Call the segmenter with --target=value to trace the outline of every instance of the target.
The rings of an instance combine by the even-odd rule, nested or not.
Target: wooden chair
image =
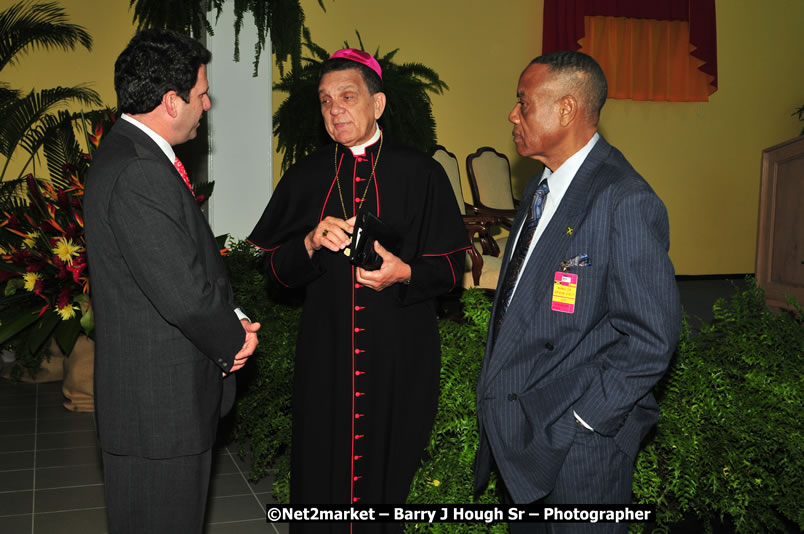
[[[491,285],[488,274],[493,271],[494,264],[499,262],[499,247],[489,231],[490,227],[501,224],[499,217],[493,216],[475,215],[473,206],[465,202],[463,195],[458,160],[453,154],[440,145],[436,145],[431,151],[431,155],[444,169],[451,183],[459,210],[463,217],[464,222],[471,245],[468,255],[471,264],[466,274],[471,273],[471,281],[475,286],[484,287]],[[483,254],[488,255],[489,262],[485,262],[482,255],[476,245],[479,244]],[[492,289],[496,288],[496,276],[494,278]],[[464,279],[464,287],[468,286],[468,280]],[[499,264],[495,270],[499,272]],[[484,273],[484,263],[486,268]]]
[[[474,153],[467,156],[466,161],[466,168],[474,202],[474,210],[477,215],[495,216],[500,218],[502,223],[509,228],[516,212],[517,203],[513,197],[509,162],[506,156],[489,147],[481,147]]]

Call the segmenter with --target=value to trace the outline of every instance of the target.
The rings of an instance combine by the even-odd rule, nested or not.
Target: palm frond
[[[20,146],[32,157],[41,146],[44,139],[44,126],[54,125],[56,121],[50,115],[53,108],[65,102],[72,101],[87,105],[101,106],[101,99],[97,92],[84,86],[60,87],[38,91],[32,91],[26,96],[13,102],[5,108],[0,125],[0,154],[7,158],[5,165],[0,173],[0,180],[4,175],[12,154]]]
[[[57,48],[74,51],[79,44],[91,51],[92,37],[80,26],[68,23],[66,14],[63,8],[59,7],[57,2],[35,3],[25,0],[17,3],[0,13],[0,71],[8,64],[15,64],[20,54],[32,49],[40,48],[47,50]]]
[[[234,23],[235,37],[233,56],[235,61],[240,61],[240,34],[246,13],[250,13],[257,32],[257,41],[254,46],[254,75],[257,75],[261,56],[269,39],[281,75],[284,74],[284,64],[289,61],[292,69],[300,67],[302,45],[301,36],[304,20],[304,13],[299,0],[234,0],[233,4],[235,19]],[[220,17],[224,0],[129,0],[134,13],[134,21],[139,29],[150,28],[166,28],[176,30],[197,38],[205,34],[215,34],[207,17],[209,12],[216,10],[215,21]],[[323,0],[319,0],[319,5],[324,9]]]

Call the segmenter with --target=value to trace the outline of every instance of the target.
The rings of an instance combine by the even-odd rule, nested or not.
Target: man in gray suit
[[[196,137],[202,114],[210,108],[206,67],[212,54],[196,41],[178,33],[162,30],[149,30],[136,35],[115,63],[115,84],[121,116],[96,152],[87,180],[85,204],[86,234],[96,325],[95,389],[98,433],[103,455],[106,504],[110,533],[202,533],[217,421],[233,404],[235,379],[227,376],[241,368],[257,346],[258,323],[250,323],[236,307],[227,274],[211,229],[196,203],[190,182],[172,147]]]
[[[516,103],[509,116],[518,153],[544,163],[543,175],[529,182],[512,229],[493,308],[486,355],[477,390],[480,437],[476,466],[476,490],[485,486],[492,468],[501,476],[504,499],[516,503],[571,504],[630,504],[634,461],[642,439],[657,420],[658,406],[651,392],[667,368],[680,331],[680,303],[673,268],[668,256],[669,228],[666,207],[620,152],[597,133],[597,122],[608,91],[605,76],[593,58],[579,52],[560,52],[536,57],[520,76]],[[512,532],[625,532],[627,525],[570,523],[558,524],[512,523]]]

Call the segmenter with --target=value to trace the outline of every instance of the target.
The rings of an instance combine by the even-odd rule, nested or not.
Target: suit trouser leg
[[[132,456],[121,456],[103,452],[103,463],[106,503],[110,534],[145,534],[202,533],[211,469],[212,454],[211,449],[199,454],[165,459],[150,459]]]
[[[550,494],[538,502],[545,505],[558,504],[598,505],[615,504],[630,504],[632,500],[632,490],[634,462],[619,449],[613,439],[583,429],[578,431],[558,476],[554,487]],[[511,534],[534,534],[538,533],[555,534],[619,534],[627,532],[628,523],[510,523]]]

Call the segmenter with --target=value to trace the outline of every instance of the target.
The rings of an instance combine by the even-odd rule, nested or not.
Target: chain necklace
[[[369,189],[375,177],[375,172],[376,166],[379,160],[383,142],[382,130],[380,133],[380,142],[376,159],[374,161],[372,167],[371,174],[359,204],[355,213],[361,209],[366,197]],[[335,165],[335,177],[338,188],[339,195],[343,213],[344,219],[348,219],[348,215],[346,210],[340,182],[338,175],[339,166],[338,165],[338,145],[336,142],[335,149],[335,157],[334,161]]]

